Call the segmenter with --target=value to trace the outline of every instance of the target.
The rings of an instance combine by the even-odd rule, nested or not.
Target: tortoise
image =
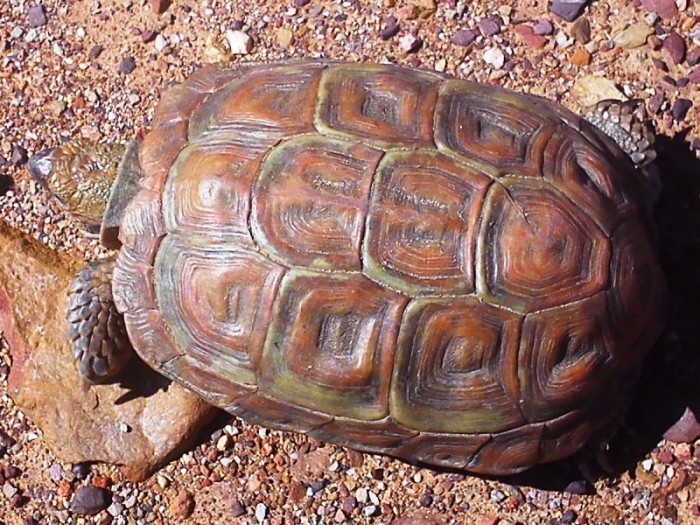
[[[654,158],[652,130],[638,118],[639,106],[631,102],[603,101],[585,119],[548,100],[426,71],[389,65],[313,62],[204,67],[163,95],[144,140],[122,145],[70,143],[38,153],[29,162],[32,175],[117,256],[91,263],[76,277],[67,314],[70,337],[81,374],[90,382],[112,381],[128,371],[132,347],[146,364],[228,412],[264,426],[304,433],[326,442],[414,462],[493,475],[511,474],[574,454],[610,426],[639,376],[644,357],[662,330],[667,287],[656,256],[652,186],[643,167]]]

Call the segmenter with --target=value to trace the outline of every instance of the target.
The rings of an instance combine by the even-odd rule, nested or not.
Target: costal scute
[[[638,374],[645,353],[660,332],[664,288],[639,178],[621,151],[599,131],[561,107],[538,98],[395,66],[308,63],[202,70],[164,95],[139,153],[145,180],[120,223],[121,247],[113,280],[114,296],[135,349],[148,364],[230,412],[263,425],[305,433],[324,441],[422,462],[491,474],[509,474],[572,454],[613,417]]]

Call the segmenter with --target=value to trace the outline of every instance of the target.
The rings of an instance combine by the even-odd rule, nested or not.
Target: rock
[[[679,122],[684,120],[689,110],[693,105],[692,101],[688,99],[682,98],[678,98],[674,103],[672,107],[672,114],[674,121]]]
[[[545,19],[541,19],[536,23],[532,29],[533,34],[540,36],[547,35],[551,35],[554,30],[553,26],[549,20]]]
[[[133,56],[126,56],[121,62],[118,69],[121,74],[127,75],[132,73],[136,69],[136,65],[135,60]]]
[[[275,33],[277,42],[282,48],[286,49],[292,45],[294,38],[294,34],[290,29],[286,28],[278,28]]]
[[[688,64],[688,65],[693,66],[697,65],[700,61],[700,47],[697,47],[693,49],[687,54],[686,60]]]
[[[675,65],[680,64],[684,59],[686,51],[686,44],[683,38],[676,33],[670,33],[663,42],[663,49],[668,53]]]
[[[514,31],[520,36],[524,43],[530,47],[534,48],[539,49],[543,48],[547,43],[547,39],[543,36],[535,34],[533,28],[527,25],[522,24],[514,26]]]
[[[13,165],[18,166],[25,164],[28,160],[28,156],[27,151],[24,147],[17,145],[12,148],[10,160]]]
[[[193,496],[187,491],[183,489],[178,492],[176,496],[169,505],[169,510],[170,516],[179,520],[184,520],[190,517],[194,510],[195,502]]]
[[[597,76],[587,75],[577,77],[572,89],[572,94],[582,106],[587,107],[592,106],[601,101],[606,99],[621,100],[627,100],[627,97],[618,89],[613,81],[607,78]]]
[[[398,21],[393,15],[389,15],[384,21],[384,28],[380,30],[380,36],[383,40],[387,40],[391,38],[397,34],[400,28]]]
[[[43,26],[47,24],[47,18],[44,6],[41,4],[35,4],[37,5],[30,6],[28,10],[28,24],[31,28],[35,28]]]
[[[225,34],[226,41],[228,42],[231,53],[236,54],[248,54],[252,50],[253,44],[252,38],[245,32],[238,30],[227,30]]]
[[[149,0],[150,4],[154,13],[160,14],[164,13],[170,5],[172,0]]]
[[[566,21],[571,22],[575,20],[581,13],[587,3],[587,0],[553,0],[549,7],[550,11]]]
[[[569,61],[573,64],[579,66],[584,66],[589,64],[591,60],[591,54],[584,48],[579,48],[570,56]]]
[[[295,480],[310,484],[328,472],[330,465],[330,458],[332,454],[330,447],[323,447],[307,453],[300,453],[298,459],[291,467],[291,471]]]
[[[675,0],[641,0],[642,5],[652,12],[657,14],[665,19],[670,19],[675,17],[678,13],[678,9]]]
[[[246,514],[246,510],[242,503],[236,498],[231,504],[230,508],[230,512],[233,517],[240,517]]]
[[[188,390],[167,380],[135,359],[129,377],[121,384],[96,385],[84,392],[83,382],[74,364],[70,346],[65,335],[65,316],[68,300],[68,292],[78,268],[83,266],[84,262],[54,252],[43,245],[12,230],[0,220],[0,327],[9,345],[13,361],[7,390],[15,402],[42,431],[47,444],[58,458],[69,463],[94,462],[98,461],[122,465],[125,475],[135,481],[143,479],[157,468],[192,444],[199,429],[213,418],[217,411]]]
[[[690,83],[695,84],[700,84],[700,67],[696,67],[688,74],[688,78]]]
[[[417,51],[421,47],[423,42],[420,38],[415,35],[409,33],[403,36],[399,40],[399,45],[404,53],[409,53]]]
[[[493,48],[488,48],[484,51],[483,58],[484,62],[490,65],[496,69],[500,69],[504,66],[505,60],[505,56],[502,50],[497,47],[491,47]]]
[[[468,29],[461,29],[454,34],[451,41],[455,44],[459,46],[467,46],[471,44],[477,38],[477,34],[474,30]]]
[[[642,45],[646,42],[647,37],[653,33],[653,28],[643,22],[633,23],[632,25],[613,36],[614,44],[625,49],[630,49],[638,47]]]
[[[104,51],[104,47],[100,45],[95,45],[90,48],[90,49],[88,53],[88,57],[92,60],[94,60],[98,58],[102,53]]]
[[[664,438],[670,441],[678,443],[691,443],[700,437],[700,424],[692,410],[688,406],[685,411],[678,421],[671,426],[664,434]]]
[[[110,491],[90,485],[79,488],[73,495],[70,505],[70,511],[77,514],[86,515],[94,515],[109,507],[112,499]]]
[[[483,36],[492,36],[500,32],[500,21],[495,17],[488,17],[479,21],[478,26],[479,30]]]
[[[257,522],[262,524],[264,522],[267,515],[267,506],[263,503],[261,502],[256,505],[255,511],[255,515]]]
[[[311,0],[294,0],[294,5],[298,7],[303,7],[309,4]]]
[[[579,43],[584,44],[588,43],[591,39],[591,30],[590,23],[586,17],[581,17],[574,22],[571,28],[571,36]]]

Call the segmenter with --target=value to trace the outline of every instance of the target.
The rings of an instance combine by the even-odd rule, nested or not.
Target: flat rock
[[[142,479],[192,444],[200,428],[214,417],[216,410],[181,386],[170,382],[134,358],[122,383],[93,386],[87,392],[73,362],[70,346],[65,336],[67,329],[65,317],[69,289],[75,273],[83,262],[55,252],[38,242],[14,231],[0,221],[0,328],[9,344],[13,361],[9,381],[9,392],[15,402],[43,432],[47,444],[58,458],[73,463],[101,461],[121,465],[126,476],[135,481]]]
[[[678,14],[678,7],[675,0],[641,0],[642,5],[650,11],[655,13],[665,19],[670,19],[674,17]]]
[[[549,7],[550,11],[566,21],[571,22],[579,16],[587,3],[587,0],[553,0]]]

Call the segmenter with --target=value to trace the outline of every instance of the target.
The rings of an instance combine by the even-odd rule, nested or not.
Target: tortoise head
[[[118,170],[118,165],[125,152],[125,146],[120,144],[91,144],[80,141],[76,141],[42,151],[31,158],[28,166],[32,177],[42,185],[69,213],[82,222],[87,230],[93,233],[99,230]]]

